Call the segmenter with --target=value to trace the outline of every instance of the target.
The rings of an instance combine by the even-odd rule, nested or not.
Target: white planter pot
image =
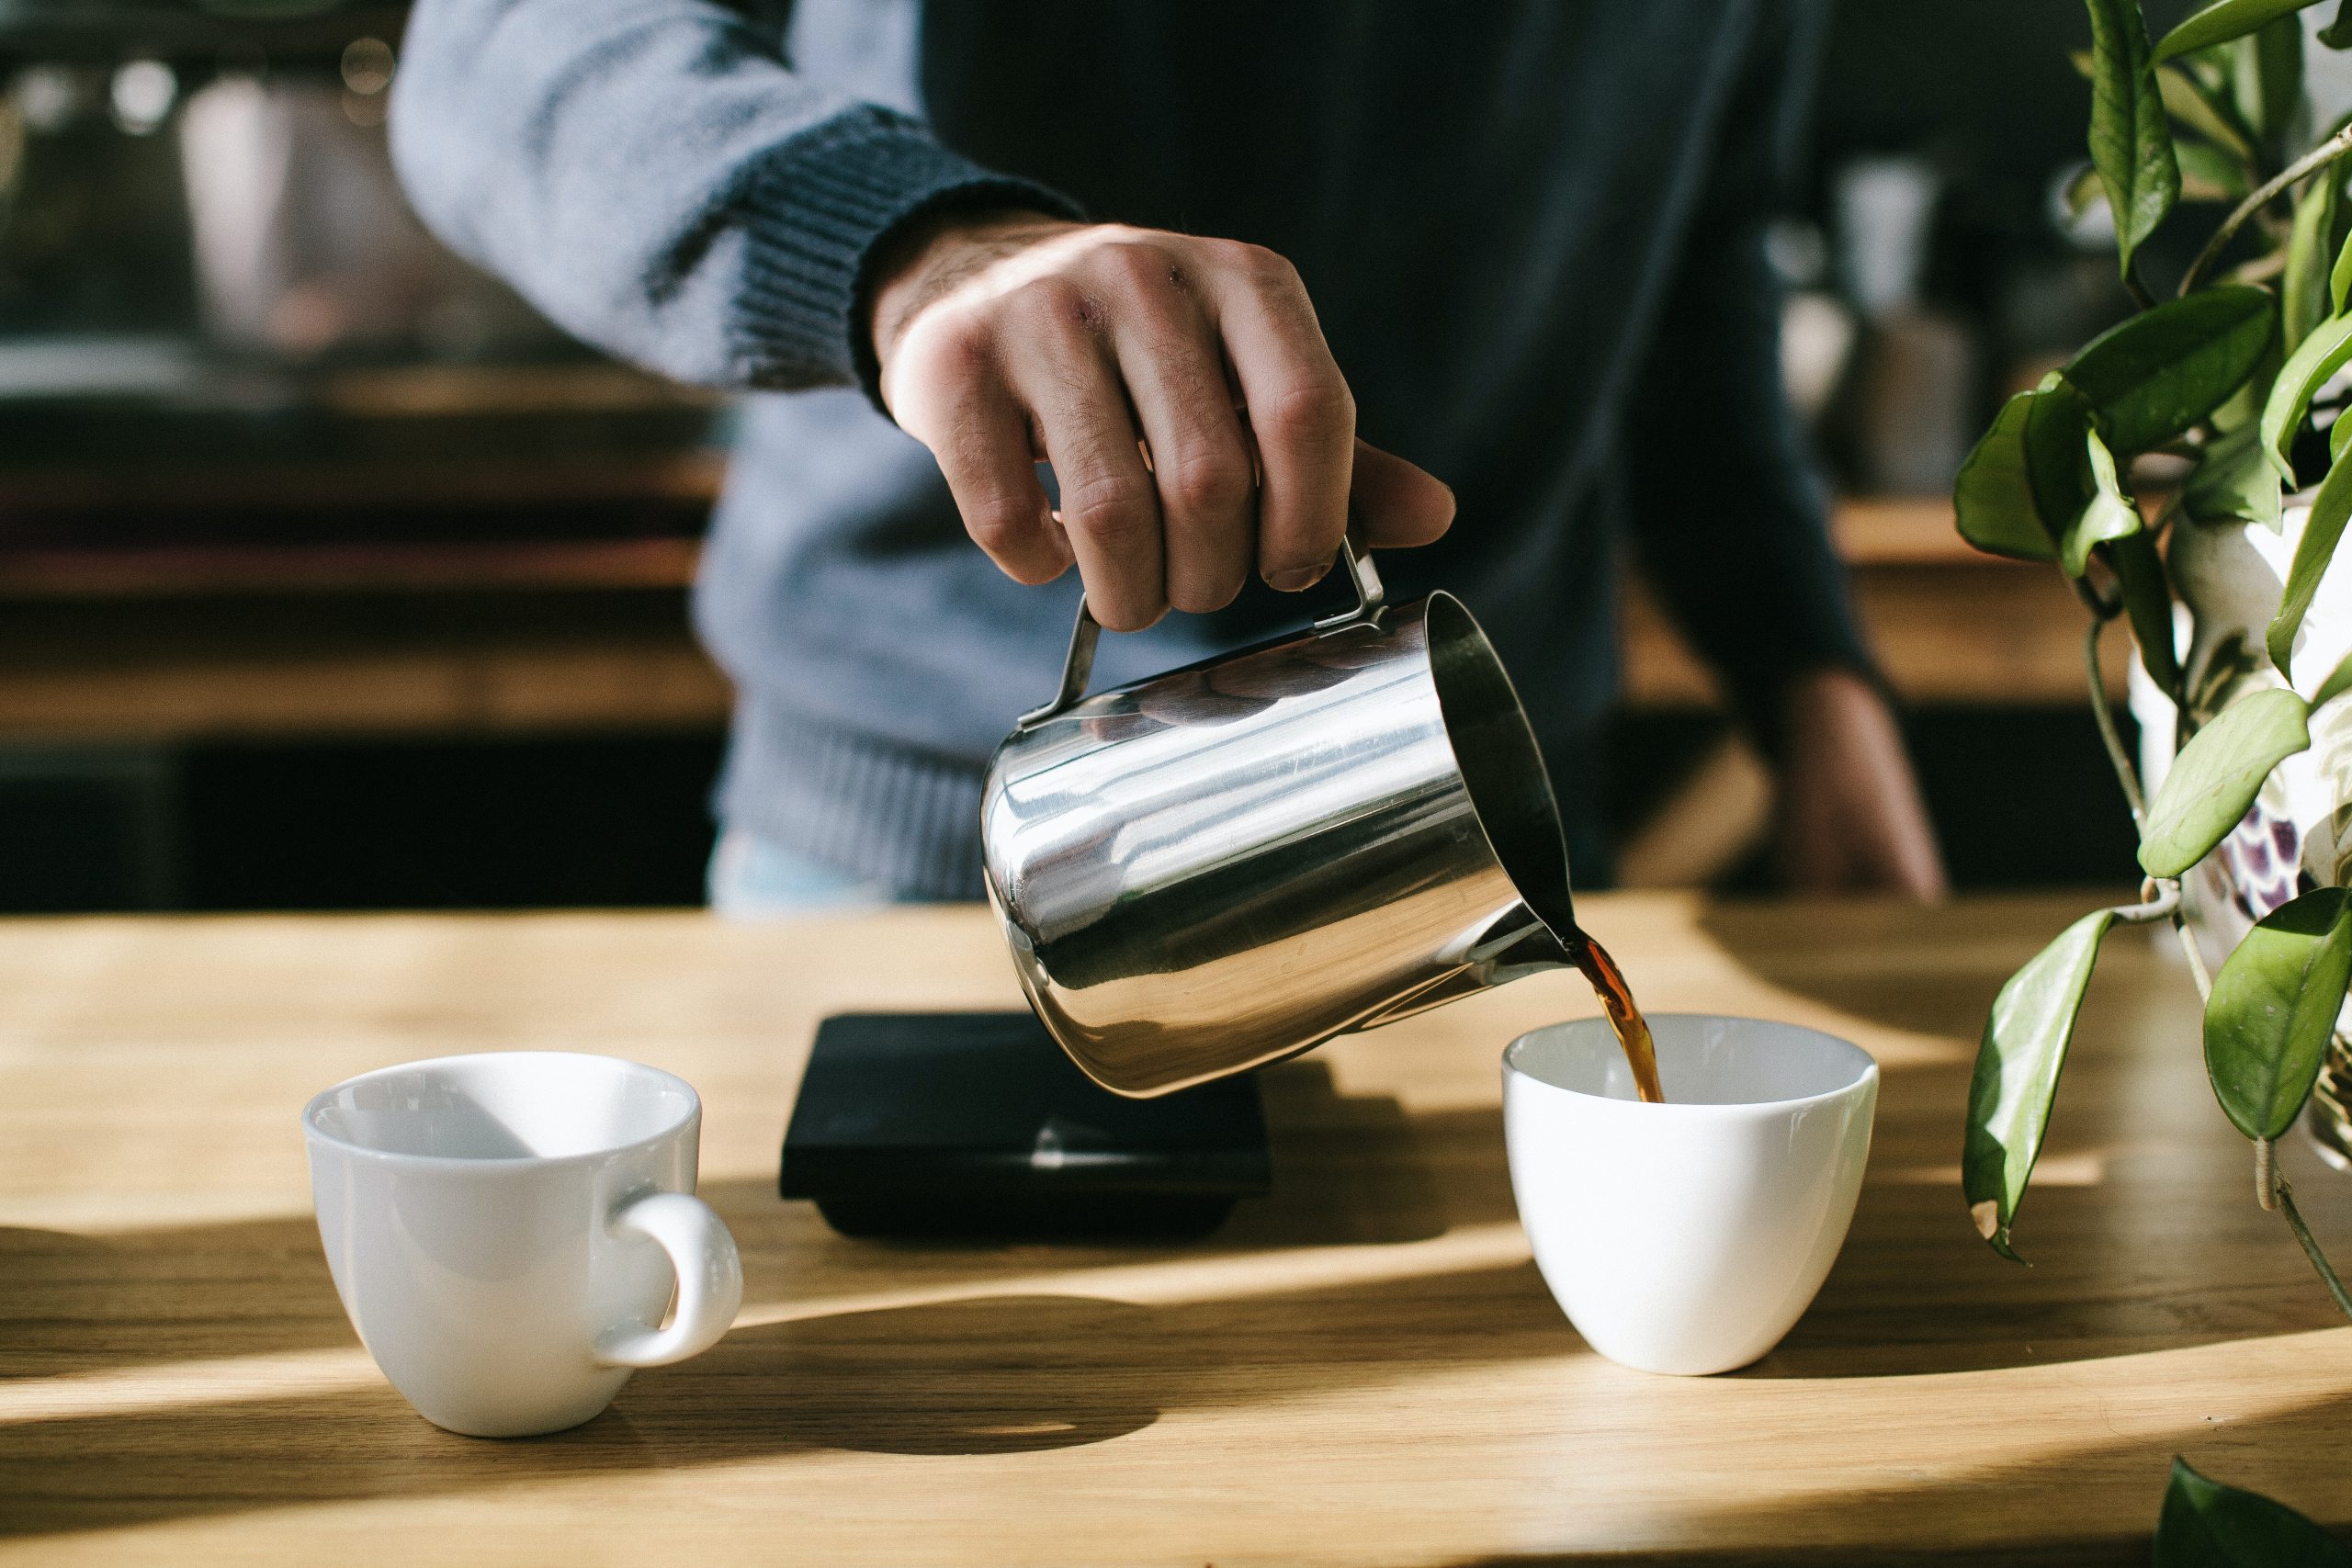
[[[2264,636],[2278,604],[2288,567],[2309,514],[2307,495],[2291,498],[2278,533],[2257,525],[2181,525],[2173,533],[2167,562],[2184,607],[2177,612],[2186,672],[2187,724],[2132,658],[2129,705],[2141,728],[2141,771],[2152,795],[2185,736],[2245,693],[2287,684],[2265,652]],[[2256,921],[2308,887],[2352,883],[2352,697],[2313,715],[2311,749],[2280,763],[2237,829],[2183,883],[2189,921],[2210,968],[2216,968]],[[2352,649],[2352,571],[2332,570],[2303,623],[2292,660],[2296,688],[2310,694]],[[2340,1168],[2352,1169],[2352,1053],[2346,1046],[2352,1006],[2347,1005],[2305,1122],[2320,1151]]]

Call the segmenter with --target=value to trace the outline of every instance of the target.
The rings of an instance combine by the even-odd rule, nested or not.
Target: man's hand
[[[1789,886],[1804,892],[1893,892],[1923,900],[1939,899],[1948,890],[1943,866],[1898,729],[1885,702],[1869,683],[1849,671],[1823,669],[1793,680],[1785,698],[1778,809],[1780,858]]]
[[[1253,569],[1277,590],[1304,590],[1329,570],[1354,508],[1370,547],[1422,545],[1443,534],[1454,513],[1452,491],[1415,466],[1355,439],[1353,401],[1295,270],[1272,252],[1238,243],[1016,214],[961,219],[912,234],[881,262],[871,317],[884,400],[898,423],[933,451],[973,540],[1012,578],[1041,584],[1078,563],[1093,614],[1108,629],[1139,630],[1168,611],[1208,612],[1230,604]],[[1051,511],[1033,465],[1051,462],[1062,504]]]

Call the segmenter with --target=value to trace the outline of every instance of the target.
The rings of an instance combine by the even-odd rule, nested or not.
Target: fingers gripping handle
[[[1069,708],[1082,698],[1091,677],[1101,630],[1082,593],[1059,686],[1050,702],[1021,716],[1016,722],[1016,730],[1024,730]]]
[[[1385,604],[1385,589],[1368,549],[1362,546],[1359,534],[1352,528],[1341,540],[1340,558],[1356,601],[1352,607],[1317,619],[1312,624],[1318,632],[1337,630],[1358,622],[1374,620]]]
[[[1082,594],[1059,686],[1052,701],[1020,716],[1015,730],[1023,730],[1062,713],[1083,698],[1091,672],[1101,629]],[[1316,620],[1312,625],[1319,634],[1377,619],[1385,603],[1385,590],[1368,550],[1361,547],[1358,535],[1352,528],[1341,542],[1340,558],[1356,601],[1351,608]]]
[[[642,1235],[661,1246],[670,1258],[677,1278],[677,1300],[670,1325],[663,1328],[624,1327],[608,1331],[598,1343],[597,1358],[606,1364],[643,1368],[668,1364],[696,1355],[717,1342],[731,1325],[741,1301],[742,1280],[739,1254],[730,1234],[715,1212],[696,1197],[677,1192],[655,1192],[632,1201],[616,1213],[611,1223],[616,1234]]]

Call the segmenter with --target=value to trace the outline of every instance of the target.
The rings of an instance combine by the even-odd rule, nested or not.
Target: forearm
[[[1637,553],[1662,602],[1700,652],[1722,675],[1741,710],[1767,738],[1775,729],[1779,692],[1793,676],[1829,666],[1868,672],[1873,668],[1854,615],[1845,571],[1827,530],[1828,502],[1779,379],[1779,292],[1765,263],[1757,233],[1727,234],[1685,282],[1652,349],[1648,373],[1628,413],[1624,470]]]
[[[422,0],[412,16],[391,113],[394,160],[421,215],[454,248],[503,276],[569,332],[679,378],[712,385],[783,389],[873,378],[871,350],[861,328],[867,257],[894,229],[942,203],[1000,201],[1068,213],[1070,204],[1048,190],[992,175],[941,147],[905,117],[823,90],[784,66],[773,28],[706,0]]]

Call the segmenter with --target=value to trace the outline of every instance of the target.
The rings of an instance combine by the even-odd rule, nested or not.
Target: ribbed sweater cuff
[[[915,122],[889,111],[862,105],[780,144],[746,195],[742,220],[748,242],[737,330],[746,338],[735,349],[757,385],[759,366],[778,363],[822,366],[861,385],[878,404],[878,371],[866,322],[870,260],[899,227],[947,207],[1023,208],[1075,219],[1082,215],[1075,203],[1046,186],[987,170],[940,145]]]
[[[978,899],[984,896],[978,829],[984,771],[982,765],[898,745],[748,700],[739,703],[727,772],[716,801],[722,820],[858,878],[886,884],[900,897],[927,901]]]

